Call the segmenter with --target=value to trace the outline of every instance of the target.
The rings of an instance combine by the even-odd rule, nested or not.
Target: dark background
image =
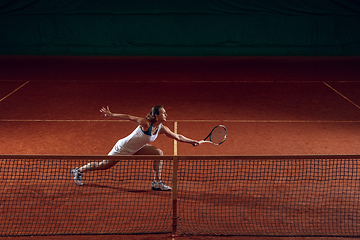
[[[16,1],[2,0],[0,4],[0,54],[5,55],[19,54],[24,55],[191,55],[226,55],[360,55],[360,0],[293,0],[258,0],[254,1],[226,0],[178,0],[174,1],[164,0],[151,1],[97,0],[79,0],[75,1],[63,0],[28,0]]]

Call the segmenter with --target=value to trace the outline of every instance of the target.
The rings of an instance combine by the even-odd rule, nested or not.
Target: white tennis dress
[[[148,143],[155,141],[158,136],[159,133],[162,125],[160,124],[156,133],[153,136],[152,131],[153,126],[152,124],[146,132],[142,130],[140,124],[131,134],[124,138],[119,140],[115,145],[108,155],[132,155],[138,151],[142,148]]]

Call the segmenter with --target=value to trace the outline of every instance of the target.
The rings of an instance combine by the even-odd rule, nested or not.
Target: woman
[[[175,133],[165,126],[161,124],[166,121],[167,114],[163,106],[158,105],[153,107],[148,115],[144,118],[123,114],[117,114],[110,112],[109,107],[105,108],[104,107],[99,111],[106,117],[116,117],[124,120],[128,120],[138,124],[138,127],[128,136],[118,141],[108,155],[163,155],[163,151],[149,144],[151,142],[155,141],[159,134],[164,134],[168,137],[178,141],[188,143],[197,146],[199,142]],[[83,185],[82,180],[82,174],[87,171],[104,170],[113,167],[118,161],[104,160],[100,162],[91,162],[79,168],[72,169],[74,180],[77,185]],[[151,185],[151,189],[154,190],[167,191],[172,189],[161,181],[161,172],[163,161],[154,160],[153,164],[154,180]]]

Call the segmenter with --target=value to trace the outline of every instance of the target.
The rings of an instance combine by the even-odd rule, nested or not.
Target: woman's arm
[[[180,142],[189,143],[194,145],[195,146],[199,145],[199,142],[196,140],[191,139],[184,136],[180,134],[177,134],[173,132],[167,127],[163,125],[161,128],[160,133],[160,134],[164,134],[168,137],[176,140]]]
[[[149,126],[149,121],[144,118],[142,118],[126,114],[121,114],[113,113],[110,111],[108,105],[107,108],[104,107],[100,109],[100,112],[104,115],[102,116],[109,117],[114,117],[119,118],[123,120],[128,120],[136,123],[140,125],[145,129],[147,129]]]

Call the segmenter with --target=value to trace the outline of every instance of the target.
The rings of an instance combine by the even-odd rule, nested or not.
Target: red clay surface
[[[225,124],[229,133],[226,142],[218,147],[207,144],[195,148],[187,144],[177,143],[177,155],[282,155],[315,154],[360,154],[360,94],[359,57],[324,58],[320,57],[178,57],[11,57],[1,56],[0,61],[0,146],[0,154],[104,155],[108,153],[117,140],[129,134],[136,126],[130,123],[102,117],[98,109],[108,105],[113,112],[145,116],[153,105],[164,104],[169,116],[167,126],[188,137],[201,140],[217,124]],[[51,236],[45,237],[17,237],[12,239],[172,239],[171,234],[149,235]],[[165,155],[174,155],[174,142],[162,136],[153,144],[163,150]],[[283,238],[243,237],[179,236],[175,239],[279,239]]]

